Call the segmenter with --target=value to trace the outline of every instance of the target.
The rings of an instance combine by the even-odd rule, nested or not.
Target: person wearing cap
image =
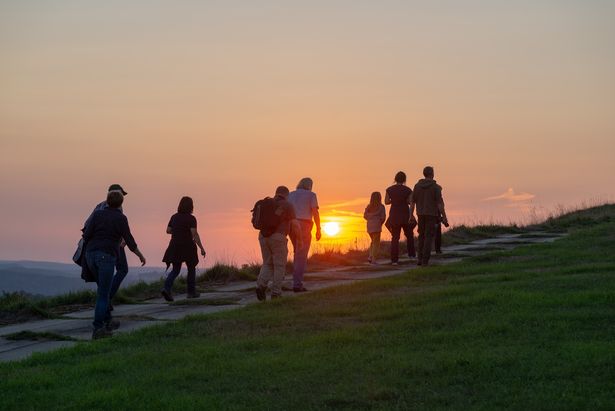
[[[301,232],[301,228],[297,220],[294,206],[288,201],[289,189],[285,186],[280,186],[276,189],[274,198],[275,204],[275,214],[279,217],[279,222],[272,232],[260,230],[259,235],[259,241],[263,262],[257,279],[256,296],[259,301],[265,301],[268,284],[271,282],[271,299],[275,299],[281,297],[282,293],[282,284],[286,271],[286,266],[288,254],[287,237],[290,234],[297,235]],[[296,240],[299,249],[302,245],[302,239],[300,235]]]
[[[92,340],[111,336],[114,329],[119,328],[119,322],[112,320],[110,312],[108,308],[110,299],[110,291],[113,279],[113,275],[120,249],[120,243],[125,242],[129,249],[138,256],[143,266],[147,261],[140,251],[131,233],[127,219],[120,209],[123,202],[123,195],[118,191],[110,191],[107,196],[107,208],[95,211],[85,229],[83,236],[85,244],[85,256],[88,267],[96,276],[97,288],[96,301],[95,305]]]
[[[118,290],[122,282],[127,275],[129,270],[127,260],[125,249],[126,243],[122,238],[119,249],[118,255],[116,260],[115,273],[111,284],[109,300],[111,302]],[[105,200],[94,207],[94,209],[85,222],[82,232],[85,232],[95,212],[101,210],[106,210],[109,206],[107,200]],[[111,184],[108,189],[108,193],[115,192],[121,193],[122,197],[127,196],[127,192],[118,184]],[[112,304],[109,304],[109,311],[113,310]],[[123,213],[121,205],[118,210]]]

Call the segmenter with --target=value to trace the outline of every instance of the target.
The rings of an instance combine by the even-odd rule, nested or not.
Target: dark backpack
[[[276,212],[278,208],[277,200],[267,197],[256,202],[252,210],[252,224],[255,229],[260,230],[264,237],[268,237],[274,233],[281,222],[281,217]]]

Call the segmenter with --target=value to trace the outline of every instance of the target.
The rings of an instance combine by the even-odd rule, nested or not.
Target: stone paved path
[[[170,305],[161,298],[149,300],[143,303],[115,306],[114,317],[120,321],[121,327],[114,333],[126,333],[152,325],[181,319],[189,315],[214,313],[238,308],[257,302],[254,291],[254,282],[242,281],[216,287],[201,294],[202,305]],[[0,361],[10,361],[26,358],[34,353],[49,351],[74,345],[81,341],[90,340],[92,330],[93,308],[67,314],[57,319],[41,320],[0,327]],[[306,286],[310,291],[370,279],[394,275],[417,267],[408,260],[401,259],[399,266],[392,266],[382,259],[377,266],[369,266],[345,267],[306,274]],[[496,250],[506,250],[522,245],[550,242],[563,236],[551,233],[534,232],[527,234],[503,235],[496,237],[472,242],[468,244],[443,248],[444,254],[434,257],[434,263],[443,264],[458,261],[463,258]],[[74,339],[70,341],[60,341],[10,340],[4,337],[12,334],[29,331],[39,333],[50,333]],[[288,290],[292,289],[292,275],[284,280],[284,288]],[[286,291],[283,297],[293,297],[301,294]],[[175,300],[180,302],[186,299],[185,295],[175,295]]]

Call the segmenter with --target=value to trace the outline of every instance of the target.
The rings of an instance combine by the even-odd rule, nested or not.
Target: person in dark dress
[[[172,269],[168,274],[161,292],[166,301],[173,301],[172,290],[173,282],[179,274],[181,269],[181,264],[185,263],[187,267],[187,298],[196,298],[200,296],[196,291],[195,287],[196,275],[196,267],[198,263],[197,246],[201,249],[201,256],[205,257],[206,253],[197,230],[197,219],[192,215],[194,206],[192,198],[188,197],[183,197],[180,201],[178,208],[178,212],[171,217],[166,232],[171,235],[171,240],[164,254],[163,261],[167,264],[167,268],[172,265]]]
[[[391,263],[397,266],[399,258],[399,242],[402,229],[407,241],[407,253],[410,258],[415,257],[415,252],[413,230],[416,223],[410,212],[409,206],[412,196],[412,190],[406,186],[406,174],[400,170],[395,177],[395,184],[386,189],[385,204],[391,205],[388,218],[385,225],[392,235],[391,246]]]

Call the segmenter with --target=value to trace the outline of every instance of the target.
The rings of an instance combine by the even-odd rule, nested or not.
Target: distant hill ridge
[[[76,291],[85,290],[94,288],[92,284],[86,284],[80,277],[80,267],[74,264],[25,260],[0,260],[0,292],[9,292],[22,291],[30,294],[50,296]],[[125,284],[133,283],[141,280],[150,281],[158,279],[164,271],[164,267],[136,267],[131,268]]]

